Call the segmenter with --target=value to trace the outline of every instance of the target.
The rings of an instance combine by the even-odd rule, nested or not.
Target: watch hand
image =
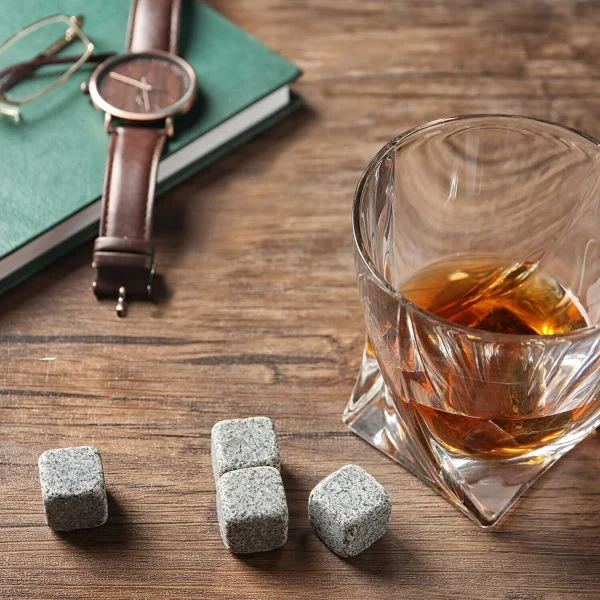
[[[151,90],[153,88],[149,84],[141,82],[137,80],[121,74],[113,71],[109,72],[109,77],[119,81],[138,88],[147,91]]]
[[[141,77],[141,81],[149,87],[148,91],[154,92],[167,93],[169,92],[169,90],[165,88],[157,87],[154,85],[148,83],[146,77]]]
[[[143,88],[142,93],[144,105],[146,112],[150,112],[150,103],[149,99],[148,90]]]
[[[169,92],[169,90],[165,88],[157,87],[156,86],[149,83],[148,82],[145,76],[141,77],[141,82],[148,86],[150,86],[149,87],[148,91],[155,92],[165,93]]]
[[[150,112],[149,90],[145,89],[142,92],[144,105],[146,112]],[[153,87],[148,84],[145,76],[141,76],[141,82],[146,85],[149,85],[151,91]]]

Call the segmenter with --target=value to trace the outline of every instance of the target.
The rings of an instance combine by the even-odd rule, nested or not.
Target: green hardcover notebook
[[[69,250],[97,233],[108,138],[103,127],[103,114],[92,107],[78,87],[92,73],[93,65],[84,65],[83,69],[61,87],[23,109],[23,122],[17,124],[0,114],[0,292],[5,291]],[[160,164],[157,189],[163,191],[280,119],[299,106],[300,99],[291,93],[288,84],[300,74],[298,68],[207,6],[190,1],[184,7],[180,52],[195,68],[199,82],[200,100],[192,111],[176,122],[176,134]],[[0,42],[31,22],[55,13],[82,14],[85,18],[84,30],[94,43],[97,52],[121,52],[124,47],[130,2],[126,0],[52,0],[20,0],[7,7],[0,22]],[[31,58],[43,49],[31,48]]]

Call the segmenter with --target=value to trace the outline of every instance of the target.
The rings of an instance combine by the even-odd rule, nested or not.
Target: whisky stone
[[[285,544],[287,540],[288,524],[288,511],[283,484],[279,471],[272,467],[260,466],[227,472],[220,477],[217,483],[217,510],[220,532],[224,545],[235,553],[241,554],[273,550]]]
[[[381,484],[361,467],[354,465],[346,465],[322,480],[310,493],[308,509],[310,521],[318,536],[333,552],[345,558],[358,555],[383,536],[387,529],[391,512],[391,502],[388,494]]]
[[[38,462],[40,483],[47,524],[56,531],[66,531],[100,526],[106,522],[108,515],[107,497],[102,463],[99,451],[95,447],[83,446],[48,450],[41,455]]]
[[[276,434],[272,421],[267,417],[253,417],[244,419],[236,419],[220,421],[213,426],[211,434],[211,449],[213,469],[215,481],[224,473],[243,468],[262,466],[270,466],[279,470],[280,462]]]

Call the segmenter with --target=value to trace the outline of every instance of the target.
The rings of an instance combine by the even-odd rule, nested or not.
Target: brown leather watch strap
[[[96,278],[93,285],[96,295],[118,297],[117,314],[125,316],[125,297],[150,297],[154,271],[151,238],[153,205],[158,165],[167,135],[164,127],[123,126],[116,126],[111,133],[105,178],[100,233],[94,244],[93,265],[96,271]],[[158,50],[177,53],[181,7],[181,0],[133,0],[132,4],[126,48],[129,52],[138,52]]]
[[[140,52],[152,50],[162,50],[177,54],[179,34],[179,25],[181,10],[181,0],[133,0],[130,16],[129,29],[126,50],[130,52]]]
[[[105,178],[103,200],[103,208],[100,225],[100,236],[95,240],[93,265],[96,270],[94,290],[98,296],[123,296],[122,287],[128,296],[150,296],[153,270],[153,251],[151,243],[152,217],[156,179],[159,161],[166,138],[165,129],[118,126],[111,133]]]

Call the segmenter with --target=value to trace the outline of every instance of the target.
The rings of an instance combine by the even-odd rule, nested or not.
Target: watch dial
[[[117,109],[139,115],[168,112],[189,94],[192,83],[189,75],[177,61],[165,56],[146,54],[124,55],[99,74],[97,85],[99,94],[105,102]]]

